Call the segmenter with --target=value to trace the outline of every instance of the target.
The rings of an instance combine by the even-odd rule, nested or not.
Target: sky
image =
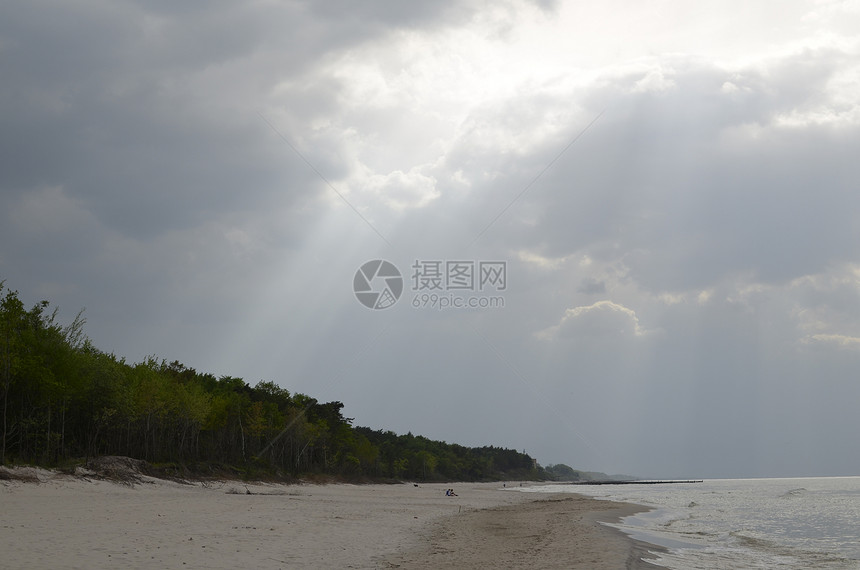
[[[0,278],[29,305],[48,298],[66,323],[83,308],[87,334],[98,348],[137,363],[150,356],[255,384],[264,379],[324,401],[339,400],[354,424],[473,446],[492,445],[524,450],[542,463],[655,478],[860,475],[860,191],[860,1],[847,0],[585,2],[448,0],[417,3],[383,1],[14,1],[0,20]],[[391,307],[367,308],[354,293],[358,268],[373,260],[387,260],[401,274],[399,297]],[[364,285],[377,293],[397,280],[370,274]]]

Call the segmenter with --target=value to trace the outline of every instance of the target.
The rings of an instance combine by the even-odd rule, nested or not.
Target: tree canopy
[[[471,448],[416,436],[353,426],[352,419],[341,414],[344,404],[338,401],[322,403],[307,395],[292,392],[271,381],[261,381],[252,387],[241,378],[199,372],[175,360],[171,362],[150,357],[136,364],[97,349],[83,333],[85,320],[80,312],[69,325],[62,326],[47,300],[27,309],[16,292],[0,283],[0,464],[27,463],[51,466],[102,455],[122,455],[201,474],[218,467],[248,476],[264,473],[285,476],[321,474],[358,478],[424,480],[473,480],[534,479],[544,474],[534,460],[524,453],[496,447]]]

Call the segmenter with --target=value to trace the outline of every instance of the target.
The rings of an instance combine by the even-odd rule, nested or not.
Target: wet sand
[[[495,568],[578,568],[594,570],[632,568],[656,568],[645,560],[650,556],[646,547],[658,548],[634,541],[619,531],[599,523],[616,521],[621,517],[646,510],[637,505],[600,501],[587,497],[565,494],[512,506],[488,509],[440,520],[425,544],[408,552],[386,559],[392,567],[416,569]]]

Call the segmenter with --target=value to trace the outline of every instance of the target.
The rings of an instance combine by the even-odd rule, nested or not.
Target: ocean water
[[[701,483],[657,485],[551,485],[523,488],[522,491],[551,493],[572,492],[603,499],[630,502],[650,507],[651,511],[625,518],[618,524],[611,525],[640,540],[667,548],[668,552],[658,554],[655,564],[677,570],[704,569],[860,569],[860,477],[707,480]]]

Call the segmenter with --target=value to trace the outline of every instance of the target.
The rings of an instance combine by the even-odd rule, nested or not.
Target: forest
[[[186,476],[230,474],[238,478],[296,478],[312,476],[329,476],[349,480],[476,481],[546,478],[544,470],[527,454],[490,446],[474,448],[352,425],[352,419],[344,417],[340,401],[320,402],[306,394],[292,393],[272,381],[261,381],[252,387],[241,378],[201,373],[175,360],[169,363],[151,356],[136,364],[98,349],[84,333],[85,320],[81,311],[65,326],[57,321],[57,310],[44,300],[27,309],[17,293],[0,283],[0,465],[25,464],[59,468],[86,464],[90,459],[110,454],[143,460],[163,472]]]

